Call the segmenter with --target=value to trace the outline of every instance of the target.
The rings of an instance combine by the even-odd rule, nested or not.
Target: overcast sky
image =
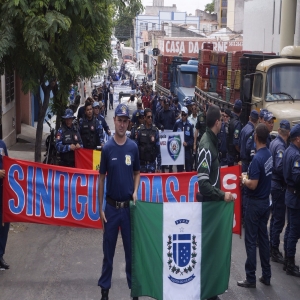
[[[179,11],[187,12],[188,14],[191,13],[194,15],[196,9],[200,9],[203,10],[206,4],[213,2],[210,0],[164,0],[164,5],[167,6],[171,6],[174,4],[176,4],[178,12]],[[153,0],[142,0],[143,5],[146,6],[152,6],[153,4]]]

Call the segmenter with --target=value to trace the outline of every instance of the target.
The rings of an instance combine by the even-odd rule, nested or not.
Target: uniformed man
[[[3,194],[3,180],[6,176],[6,172],[3,168],[3,157],[8,155],[7,149],[6,145],[3,140],[0,140],[0,270],[3,269],[9,269],[10,267],[6,262],[3,257],[5,253],[6,246],[10,224],[9,222],[4,223],[2,217],[3,219],[3,203],[2,205],[3,198],[2,200]]]
[[[279,250],[280,238],[280,234],[282,231],[285,224],[285,212],[286,214],[285,198],[286,186],[283,175],[283,155],[287,147],[287,141],[289,137],[290,129],[290,123],[286,120],[282,120],[280,123],[277,136],[270,144],[270,149],[273,159],[273,170],[271,186],[272,204],[271,211],[272,209],[272,215],[270,223],[270,236],[271,256],[271,260],[283,264],[284,260],[282,254]]]
[[[131,129],[130,138],[131,139],[135,141],[137,143],[138,128],[143,124],[144,124],[145,121],[144,110],[140,110],[139,112],[138,119],[138,123],[134,124]]]
[[[98,120],[100,124],[100,127],[101,125],[108,136],[111,136],[111,132],[109,127],[103,115],[101,114],[100,113],[100,108],[101,104],[97,102],[94,102],[93,105],[93,109],[94,115]]]
[[[161,155],[160,150],[159,131],[152,121],[152,117],[153,115],[151,109],[147,108],[144,112],[145,116],[145,122],[139,126],[138,130],[137,139],[137,143],[139,150],[140,165],[141,169],[141,173],[157,173],[161,172]]]
[[[192,155],[192,151],[194,142],[193,125],[187,120],[188,116],[188,112],[187,108],[183,106],[181,109],[181,119],[176,121],[175,126],[174,124],[173,132],[184,132],[184,140],[183,145],[185,148],[185,168],[186,172],[191,172],[192,170],[193,159]],[[184,165],[177,165],[177,172],[183,172],[184,168]]]
[[[97,149],[98,146],[103,146],[104,144],[103,127],[101,123],[101,126],[98,120],[93,114],[93,109],[91,104],[86,104],[85,107],[85,117],[79,121],[80,133],[82,139],[83,147],[83,148],[90,149]]]
[[[103,259],[102,272],[97,285],[101,287],[102,300],[108,300],[109,289],[111,288],[111,283],[113,267],[113,260],[120,227],[125,255],[126,267],[126,274],[128,286],[131,289],[131,235],[130,212],[129,204],[130,200],[137,201],[137,193],[140,181],[140,169],[138,147],[133,141],[126,137],[126,132],[129,122],[129,114],[128,107],[123,104],[119,104],[115,111],[114,123],[115,125],[115,136],[103,146],[101,159],[98,192],[99,208],[103,229]],[[103,206],[105,178],[106,178],[106,202],[105,211]],[[133,300],[138,300],[138,297],[133,297]]]
[[[133,113],[131,119],[129,127],[129,131],[133,125],[138,123],[138,119],[140,111],[143,110],[143,105],[141,99],[138,99],[136,104],[137,108]]]
[[[231,115],[230,124],[229,122],[228,139],[227,143],[228,149],[228,166],[232,166],[239,161],[240,148],[239,147],[239,138],[242,127],[241,120],[240,122],[240,117],[242,110],[242,101],[238,99],[237,99],[234,104],[233,111]]]
[[[221,129],[218,135],[219,145],[219,152],[220,166],[226,166],[228,165],[227,156],[227,142],[228,130],[231,112],[230,109],[226,109],[222,115],[223,115],[222,126],[221,124]]]
[[[264,115],[262,119],[260,118],[259,122],[265,124],[267,127],[269,131],[269,134],[267,140],[267,148],[269,148],[270,144],[272,139],[270,134],[273,130],[274,124],[274,120],[276,120],[276,118],[271,112],[264,110],[261,110],[261,114],[259,115],[262,115],[262,111],[263,111]],[[252,161],[252,157],[255,155],[256,151],[256,146],[254,140],[254,132],[249,138],[246,144],[246,151],[250,153],[250,158]]]
[[[75,167],[75,151],[83,147],[83,146],[80,134],[77,128],[73,123],[73,121],[75,118],[71,109],[65,109],[65,113],[62,117],[64,121],[61,127],[58,129],[56,137],[56,149],[60,156],[60,165],[68,167]]]
[[[255,128],[258,122],[259,116],[257,111],[256,110],[252,110],[250,114],[248,123],[243,127],[240,133],[239,143],[240,153],[240,157],[242,164],[242,172],[248,172],[249,165],[252,159],[250,155],[250,151],[247,151],[246,146],[246,144],[251,135],[252,136],[254,137],[253,133],[254,135]],[[242,212],[243,218],[244,220],[244,215],[247,205],[247,189],[244,187],[242,187]]]
[[[262,270],[262,275],[259,279],[260,282],[266,285],[270,285],[271,274],[269,242],[267,226],[270,212],[270,203],[269,196],[271,188],[271,184],[273,161],[271,153],[266,145],[269,132],[265,124],[260,124],[256,127],[254,137],[256,145],[256,153],[249,167],[247,176],[241,178],[242,184],[246,187],[248,198],[247,208],[245,212],[245,246],[247,255],[247,259],[245,265],[246,275],[246,279],[237,282],[237,285],[246,288],[256,288],[256,254],[257,238],[258,240],[259,252]]]
[[[298,268],[296,267],[295,262],[296,245],[300,236],[300,124],[297,124],[291,129],[290,134],[290,146],[286,150],[283,155],[283,174],[286,184],[287,184],[285,196],[285,203],[287,208],[288,214],[288,225],[286,229],[284,249],[285,249],[285,257],[287,262],[286,267],[286,274],[298,277],[300,277],[300,273]]]

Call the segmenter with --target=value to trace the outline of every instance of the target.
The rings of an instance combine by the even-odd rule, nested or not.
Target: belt
[[[271,178],[273,179],[271,180],[279,184],[280,184],[282,190],[288,189],[287,188],[286,183],[283,181]]]
[[[130,201],[130,200],[125,201],[121,202],[118,202],[107,196],[106,197],[106,202],[112,206],[118,209],[121,208],[125,208],[129,207]]]
[[[140,161],[140,165],[145,165],[155,163],[155,160],[151,162],[149,161]]]

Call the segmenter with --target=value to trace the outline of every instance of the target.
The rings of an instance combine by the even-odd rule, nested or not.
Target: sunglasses
[[[146,116],[147,119],[152,119],[152,115],[150,116]]]

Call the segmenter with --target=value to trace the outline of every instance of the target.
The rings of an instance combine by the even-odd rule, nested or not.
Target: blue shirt
[[[223,153],[221,154],[226,154],[227,152],[227,141],[228,127],[228,123],[222,122],[221,129],[217,136],[219,140],[219,152]]]
[[[284,153],[283,158],[283,173],[285,181],[288,186],[289,187],[294,189],[300,191],[300,150],[295,144],[291,143]],[[287,188],[285,196],[285,203],[288,207],[296,209],[300,209],[300,197],[295,194],[291,192]]]
[[[270,194],[272,173],[273,161],[271,153],[268,148],[265,147],[258,150],[253,158],[248,170],[248,178],[252,180],[258,180],[258,184],[255,190],[251,190],[247,187],[247,191],[250,199],[251,198],[268,199]]]
[[[287,147],[286,143],[285,142],[280,135],[276,135],[278,136],[270,143],[270,148],[269,148],[273,158],[273,164],[272,185],[272,190],[273,188],[277,189],[280,189],[285,186],[285,184],[283,174],[283,155]]]
[[[250,153],[249,149],[247,152],[246,148],[246,144],[250,136],[252,136],[252,135],[254,131],[254,125],[253,123],[249,121],[241,131],[240,133],[239,142],[240,153],[240,157],[242,161],[249,161],[250,163]]]
[[[180,119],[176,121],[176,122],[173,129],[173,132],[184,132],[184,140],[187,144],[186,149],[190,149],[193,147],[194,141],[193,125],[188,121],[187,120],[184,124],[183,121]]]
[[[138,149],[137,145],[131,140],[128,137],[124,145],[118,145],[114,139],[110,139],[104,146],[102,150],[100,166],[100,174],[107,174],[106,187],[106,195],[114,200],[119,202],[131,200],[134,191],[134,187],[133,172],[140,170],[139,156]]]

